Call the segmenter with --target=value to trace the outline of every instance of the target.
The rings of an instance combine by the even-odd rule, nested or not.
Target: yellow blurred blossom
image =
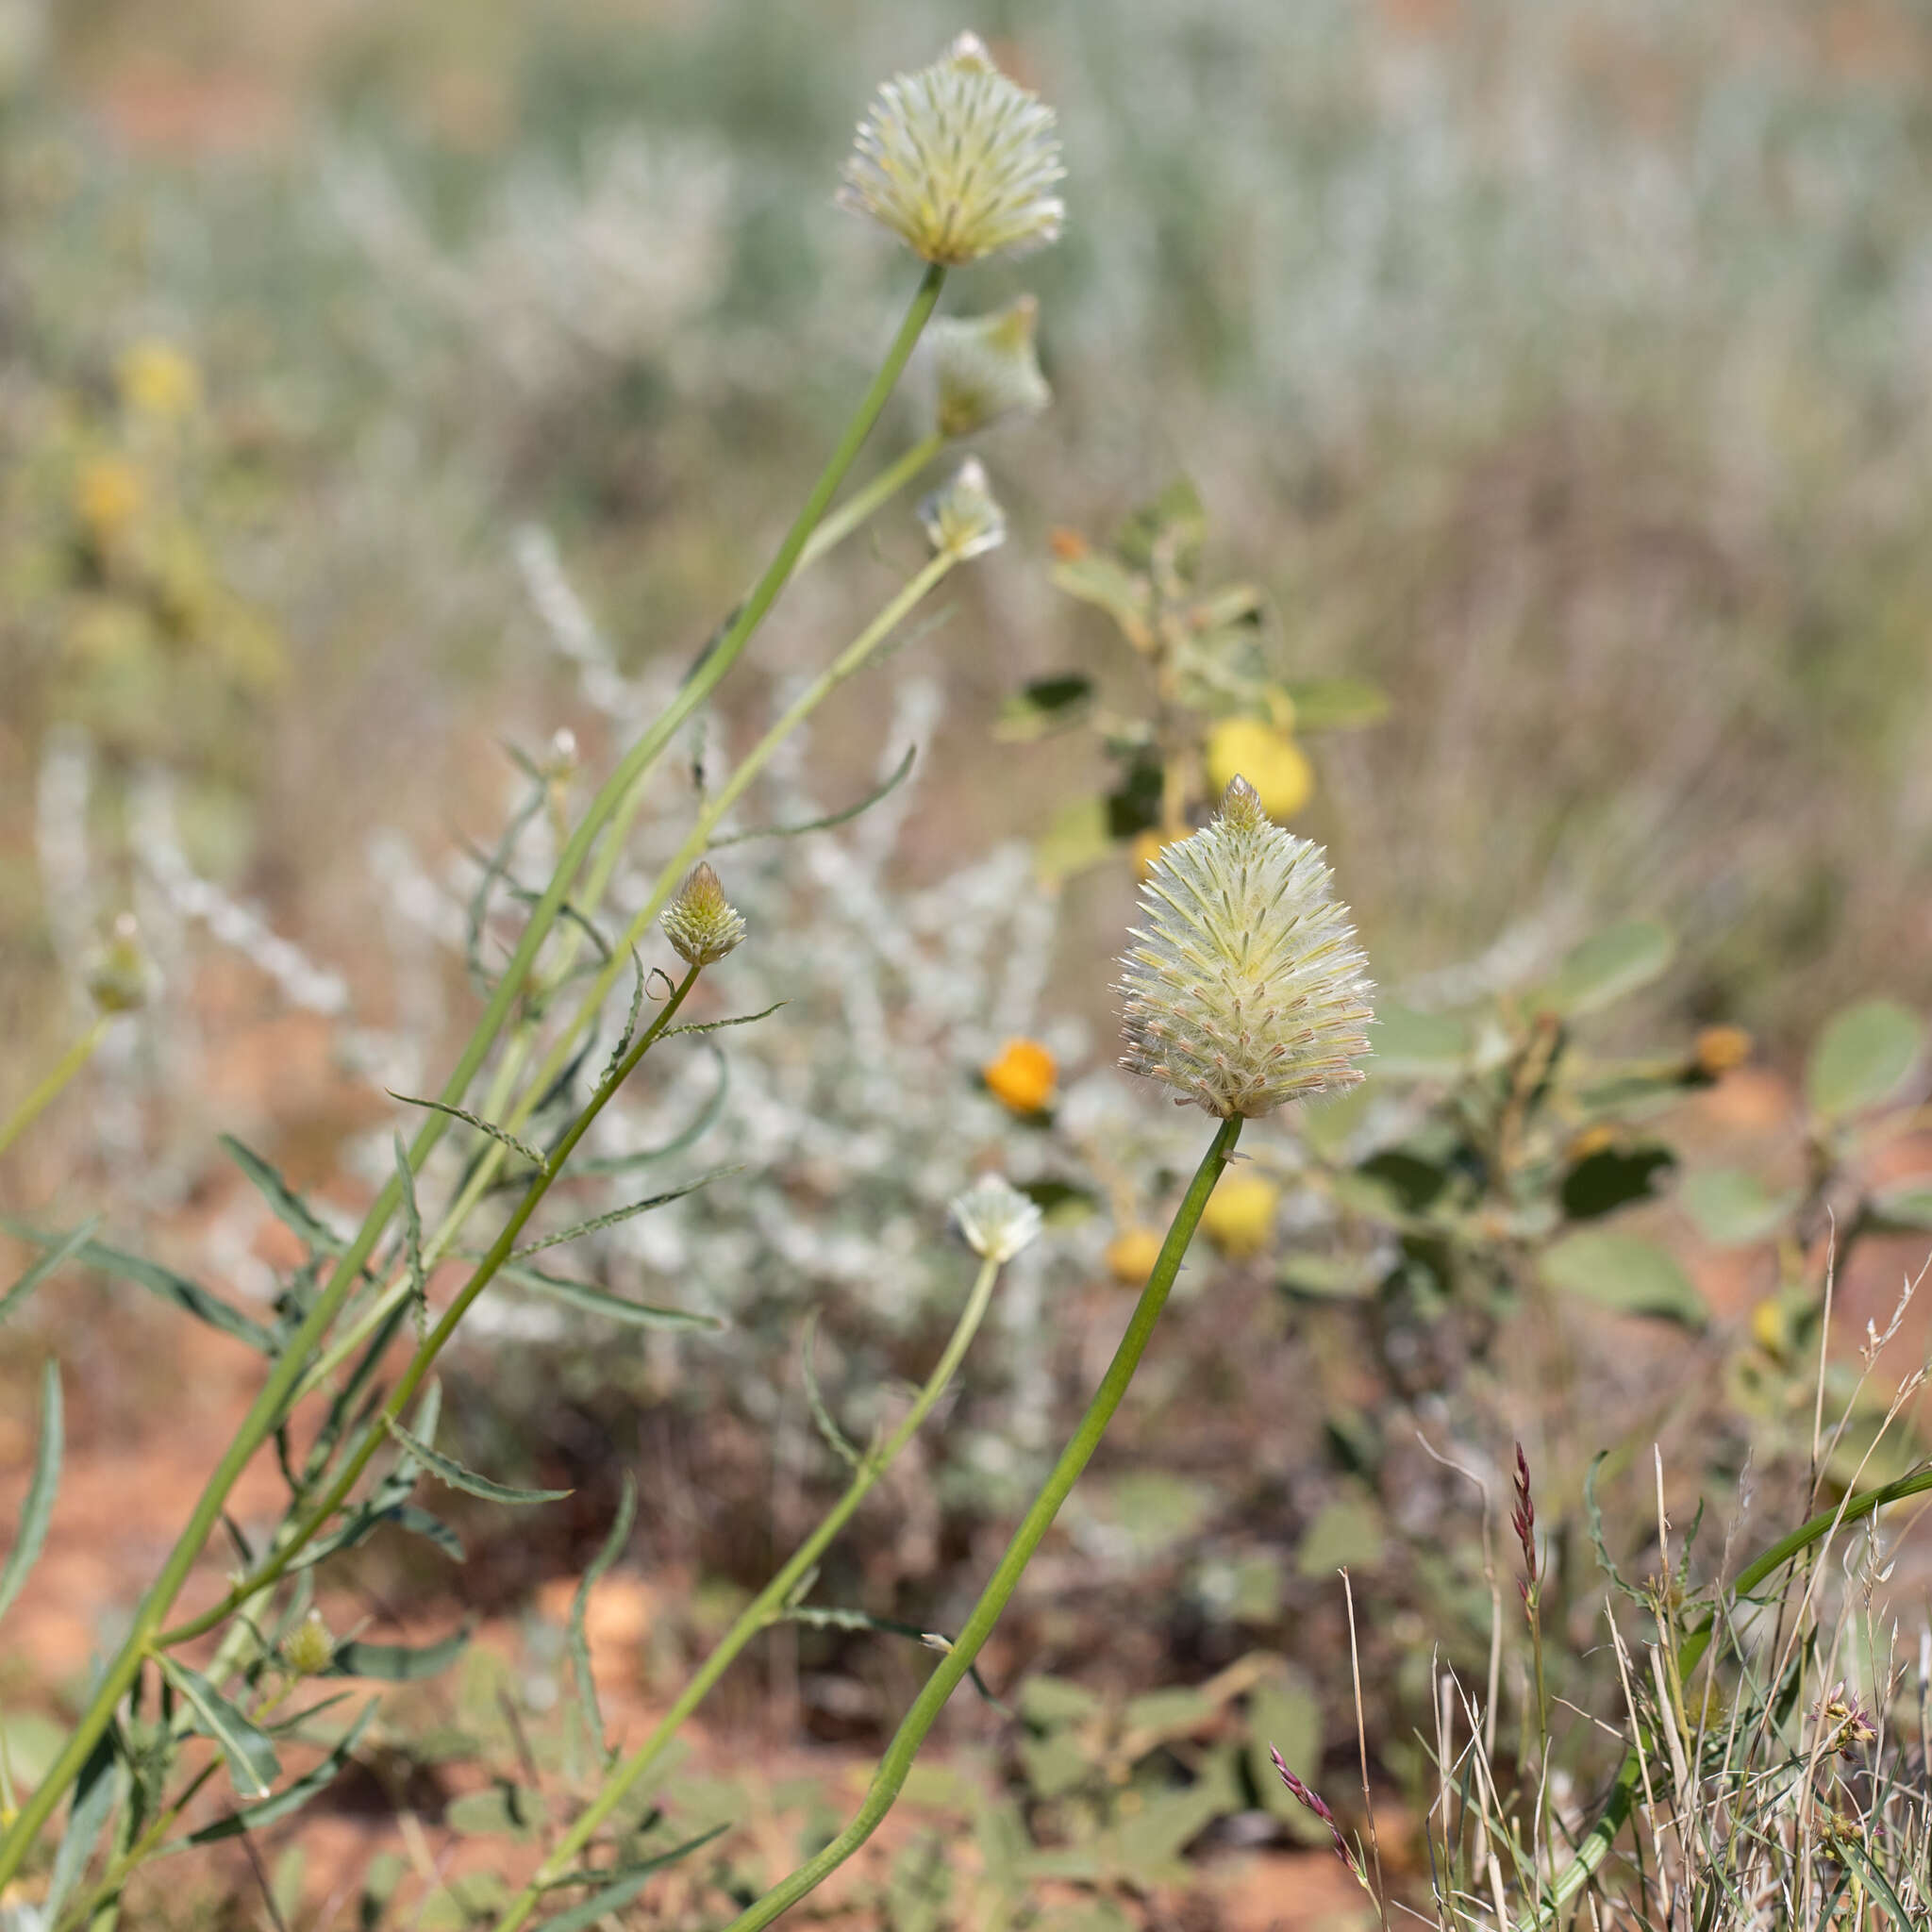
[[[1579,1162],[1596,1154],[1607,1151],[1615,1145],[1618,1138],[1615,1128],[1607,1124],[1598,1123],[1579,1131],[1571,1141],[1566,1151],[1569,1158],[1573,1163]]]
[[[1773,1296],[1758,1301],[1751,1309],[1750,1325],[1754,1339],[1766,1352],[1775,1356],[1784,1355],[1789,1343],[1789,1324],[1784,1307],[1778,1297]]]
[[[1015,1114],[1029,1115],[1041,1111],[1054,1097],[1058,1070],[1054,1056],[1042,1043],[1029,1039],[1018,1038],[1007,1041],[997,1057],[982,1068],[982,1077],[989,1091]]]
[[[1264,812],[1277,822],[1291,818],[1307,805],[1314,791],[1314,775],[1309,760],[1288,733],[1254,718],[1235,717],[1218,723],[1208,736],[1206,754],[1208,773],[1213,791],[1224,791],[1236,776],[1244,777],[1259,795]]]
[[[146,492],[142,475],[134,464],[121,456],[97,457],[84,464],[75,481],[74,510],[80,521],[95,538],[110,538],[123,530],[142,509]]]
[[[1171,841],[1169,836],[1158,829],[1149,828],[1136,835],[1130,848],[1137,877],[1145,880],[1161,853]]]
[[[1106,1264],[1114,1280],[1122,1286],[1138,1289],[1146,1282],[1160,1253],[1163,1238],[1157,1229],[1141,1226],[1124,1229],[1108,1245],[1105,1254]]]
[[[164,421],[178,420],[192,413],[198,405],[201,392],[200,375],[194,364],[180,350],[162,341],[148,338],[130,346],[120,358],[116,373],[123,402],[133,412]]]
[[[1220,1180],[1202,1215],[1201,1227],[1223,1256],[1236,1259],[1249,1257],[1268,1246],[1281,1192],[1276,1185],[1260,1174],[1229,1172]]]
[[[1749,1031],[1735,1025],[1721,1024],[1704,1027],[1696,1037],[1694,1055],[1695,1066],[1705,1074],[1716,1076],[1733,1069],[1748,1059],[1753,1050],[1754,1041]]]

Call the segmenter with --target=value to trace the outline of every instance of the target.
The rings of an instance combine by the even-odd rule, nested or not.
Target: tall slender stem
[[[724,678],[769,610],[876,421],[938,301],[945,270],[929,263],[887,356],[765,575],[716,642],[704,655],[675,698],[613,771],[566,845],[470,1041],[439,1098],[458,1105],[502,1031],[595,841],[676,732]],[[242,1471],[278,1422],[315,1348],[358,1284],[400,1202],[399,1182],[387,1181],[300,1327],[289,1340],[261,1391],[220,1460],[186,1526],[137,1611],[123,1645],[107,1666],[75,1730],[0,1842],[0,1886],[16,1874],[63,1794],[75,1779],[136,1675],[150,1640],[164,1621]],[[446,1117],[433,1113],[410,1144],[408,1164],[418,1173],[446,1129]]]
[[[57,1097],[87,1063],[105,1034],[109,1022],[107,1014],[98,1017],[89,1030],[73,1042],[53,1069],[33,1089],[4,1124],[0,1124],[0,1153],[4,1153],[16,1138]]]
[[[635,1783],[653,1765],[748,1641],[784,1614],[797,1587],[916,1432],[953,1378],[984,1317],[999,1270],[998,1261],[985,1260],[945,1350],[899,1426],[885,1442],[863,1457],[844,1492],[805,1541],[733,1624],[644,1743],[608,1776],[598,1793],[497,1923],[492,1932],[516,1932],[538,1903],[541,1890],[558,1881]]]
[[[1017,1531],[958,1638],[918,1695],[878,1766],[863,1804],[845,1830],[732,1923],[727,1932],[757,1932],[806,1895],[864,1843],[891,1809],[928,1733],[947,1700],[973,1664],[1056,1515],[1095,1450],[1134,1375],[1210,1194],[1229,1158],[1242,1124],[1241,1115],[1224,1119],[1173,1220],[1160,1252],[1120,1344],[1082,1420]]]

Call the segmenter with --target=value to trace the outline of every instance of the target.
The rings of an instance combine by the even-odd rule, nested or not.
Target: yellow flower
[[[1024,1116],[1041,1112],[1054,1097],[1058,1070],[1054,1056],[1043,1044],[1029,1039],[1015,1038],[1006,1042],[997,1057],[982,1068],[982,1077],[988,1090],[1014,1113]]]
[[[1142,1225],[1123,1230],[1108,1245],[1104,1256],[1111,1276],[1122,1286],[1138,1289],[1147,1281],[1160,1252],[1164,1237],[1157,1230]]]
[[[1237,775],[1244,777],[1259,794],[1263,809],[1276,822],[1291,818],[1307,805],[1314,791],[1314,775],[1307,758],[1286,732],[1256,719],[1238,717],[1221,721],[1209,734],[1207,746],[1207,768],[1214,791],[1223,792]]]
[[[1716,1076],[1733,1069],[1748,1059],[1754,1048],[1753,1037],[1745,1029],[1733,1025],[1712,1025],[1702,1029],[1695,1039],[1694,1061],[1698,1070],[1707,1075]]]
[[[1137,877],[1143,881],[1147,878],[1165,848],[1172,841],[1158,829],[1149,828],[1136,835],[1130,848]]]
[[[1223,1256],[1235,1259],[1249,1257],[1268,1246],[1281,1192],[1274,1183],[1258,1174],[1229,1172],[1220,1180],[1202,1215],[1201,1227]]]
[[[134,412],[164,421],[179,420],[192,412],[200,401],[200,376],[193,363],[180,351],[165,341],[150,339],[134,343],[122,357],[116,369],[123,404]]]
[[[103,456],[85,463],[76,479],[74,495],[74,510],[81,522],[96,539],[109,539],[124,529],[141,510],[146,494],[141,473],[129,460],[118,456]]]

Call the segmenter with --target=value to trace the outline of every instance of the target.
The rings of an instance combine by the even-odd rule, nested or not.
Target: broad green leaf
[[[1207,514],[1197,489],[1190,477],[1181,475],[1165,486],[1157,497],[1132,510],[1116,534],[1114,543],[1122,558],[1137,568],[1148,568],[1165,555],[1183,580],[1192,579],[1207,529]]]
[[[506,1837],[518,1841],[528,1841],[541,1829],[546,1816],[542,1794],[499,1778],[487,1790],[465,1794],[450,1804],[444,1811],[444,1824],[458,1835]]]
[[[1038,1799],[1053,1800],[1077,1789],[1097,1772],[1095,1746],[1074,1729],[1060,1728],[1022,1737],[1019,1747],[1022,1768],[1031,1793]]]
[[[722,1330],[727,1324],[716,1317],[661,1306],[633,1302],[584,1282],[555,1275],[524,1263],[507,1263],[500,1272],[502,1279],[584,1312],[633,1326]]]
[[[470,1641],[471,1631],[467,1628],[433,1644],[418,1647],[353,1641],[338,1645],[325,1675],[360,1677],[388,1682],[410,1682],[436,1675],[454,1662]]]
[[[1144,1751],[1168,1740],[1190,1737],[1214,1717],[1220,1707],[1197,1687],[1170,1687],[1141,1694],[1126,1702],[1122,1717],[1123,1732]]]
[[[1271,1747],[1278,1749],[1290,1769],[1305,1778],[1319,1780],[1323,1744],[1321,1705],[1308,1681],[1297,1671],[1264,1680],[1250,1696],[1247,1715],[1249,1773],[1263,1807],[1286,1826],[1292,1837],[1309,1843],[1326,1842],[1328,1831],[1283,1785],[1270,1757]]]
[[[1771,1193],[1757,1175],[1738,1169],[1708,1169],[1687,1174],[1678,1191],[1682,1205],[1704,1238],[1718,1246],[1743,1246],[1764,1240],[1780,1228],[1797,1204],[1795,1192]]]
[[[558,1880],[553,1890],[568,1884],[603,1881],[599,1890],[565,1910],[536,1924],[531,1932],[589,1932],[599,1921],[634,1898],[651,1876],[693,1853],[721,1835],[728,1826],[720,1824],[649,1859],[612,1871],[608,1870],[570,1874]]]
[[[1579,1016],[1596,1012],[1657,979],[1668,968],[1674,955],[1674,940],[1668,928],[1654,921],[1630,921],[1597,933],[1572,950],[1536,998],[1540,1008],[1566,1016]]]
[[[1467,1023],[1450,1016],[1420,1012],[1392,1000],[1378,1000],[1374,1023],[1367,1029],[1374,1073],[1410,1078],[1451,1079],[1465,1070],[1473,1044]]]
[[[1547,1285],[1620,1312],[1662,1316],[1693,1327],[1703,1327],[1707,1314],[1703,1299],[1678,1262],[1663,1247],[1644,1238],[1621,1232],[1591,1229],[1570,1235],[1548,1248],[1541,1257],[1540,1271]]]
[[[1091,797],[1062,808],[1055,816],[1034,848],[1035,870],[1042,882],[1054,884],[1085,871],[1108,858],[1116,845],[1107,799]]]
[[[1095,692],[1092,680],[1083,675],[1074,674],[1030,682],[1002,703],[995,728],[995,737],[1005,742],[1029,742],[1073,725],[1084,716]]]
[[[1383,1552],[1383,1533],[1379,1508],[1365,1491],[1342,1495],[1324,1507],[1304,1533],[1296,1557],[1297,1573],[1307,1578],[1326,1578],[1341,1568],[1367,1569],[1380,1562]]]
[[[499,1484],[472,1471],[416,1438],[391,1417],[384,1417],[386,1428],[408,1452],[421,1461],[430,1474],[448,1486],[491,1502],[518,1506],[535,1505],[567,1498],[572,1491],[528,1490]]]
[[[37,1287],[89,1243],[96,1224],[95,1218],[91,1217],[69,1234],[60,1238],[28,1267],[0,1299],[0,1322],[4,1322],[16,1306],[24,1302]]]
[[[1921,1178],[1900,1184],[1880,1192],[1870,1203],[1872,1213],[1889,1228],[1932,1229],[1932,1178]]]
[[[1021,1685],[1017,1702],[1022,1715],[1028,1724],[1047,1727],[1083,1722],[1096,1716],[1103,1707],[1101,1699],[1092,1690],[1073,1681],[1045,1674],[1029,1675]]]
[[[341,1254],[347,1243],[302,1201],[276,1170],[232,1135],[219,1136],[221,1145],[262,1196],[275,1216],[293,1231],[308,1248],[333,1255]]]
[[[1107,611],[1135,648],[1146,650],[1154,641],[1148,621],[1150,587],[1113,558],[1096,551],[1089,551],[1053,565],[1049,580],[1061,591]]]
[[[5,1566],[0,1569],[0,1617],[10,1606],[38,1557],[44,1541],[59,1479],[64,1441],[61,1387],[58,1366],[51,1358],[43,1368],[41,1418],[34,1471]]]
[[[618,1508],[606,1540],[587,1568],[573,1597],[567,1624],[567,1640],[578,1693],[580,1717],[590,1736],[592,1752],[601,1760],[608,1754],[585,1628],[591,1591],[624,1552],[635,1521],[637,1493],[635,1479],[625,1471]]]
[[[1278,1285],[1287,1292],[1313,1300],[1363,1299],[1374,1292],[1375,1277],[1360,1257],[1347,1255],[1332,1256],[1292,1254],[1284,1261],[1277,1277]]]
[[[296,1810],[329,1786],[344,1768],[360,1737],[376,1711],[379,1700],[372,1698],[356,1717],[349,1729],[320,1763],[278,1792],[201,1828],[175,1843],[180,1846],[207,1844],[273,1824]]]
[[[1373,683],[1353,677],[1332,677],[1289,683],[1285,688],[1295,708],[1294,723],[1296,730],[1312,731],[1358,728],[1376,724],[1387,716],[1391,706],[1386,692]]]
[[[1654,1196],[1657,1178],[1676,1166],[1676,1156],[1660,1142],[1602,1148],[1573,1164],[1563,1177],[1558,1194],[1564,1213],[1572,1220],[1582,1221],[1599,1218],[1634,1202]]]
[[[218,1691],[207,1678],[172,1657],[162,1657],[161,1667],[191,1707],[192,1728],[211,1738],[223,1750],[236,1791],[247,1799],[258,1800],[269,1797],[281,1767],[272,1740],[258,1725]]]
[[[68,1823],[54,1859],[40,1923],[49,1926],[56,1924],[68,1896],[84,1874],[92,1854],[106,1828],[114,1807],[117,1784],[113,1733],[108,1734],[97,1743],[79,1774],[69,1807]]]
[[[1814,1045],[1807,1069],[1807,1095],[1813,1112],[1827,1120],[1836,1120],[1872,1108],[1892,1099],[1910,1077],[1924,1046],[1924,1025],[1913,1012],[1896,1001],[1877,997],[1840,1010],[1827,1023]]]

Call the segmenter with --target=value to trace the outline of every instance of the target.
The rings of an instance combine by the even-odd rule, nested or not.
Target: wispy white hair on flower
[[[1322,849],[1272,823],[1253,788],[1237,775],[1211,824],[1162,851],[1142,890],[1143,926],[1124,959],[1125,1068],[1174,1088],[1176,1103],[1191,1103],[1219,1117],[1265,1115],[1291,1100],[1354,1084],[1363,1077],[1354,1061],[1366,1053],[1372,988],[1348,908],[1336,895]]]
[[[1000,250],[1037,247],[1056,240],[1064,221],[1064,204],[1052,191],[1064,175],[1052,110],[999,71],[979,37],[966,32],[933,65],[884,83],[857,134],[854,151],[844,165],[841,205],[877,220],[929,262],[960,266]]]

